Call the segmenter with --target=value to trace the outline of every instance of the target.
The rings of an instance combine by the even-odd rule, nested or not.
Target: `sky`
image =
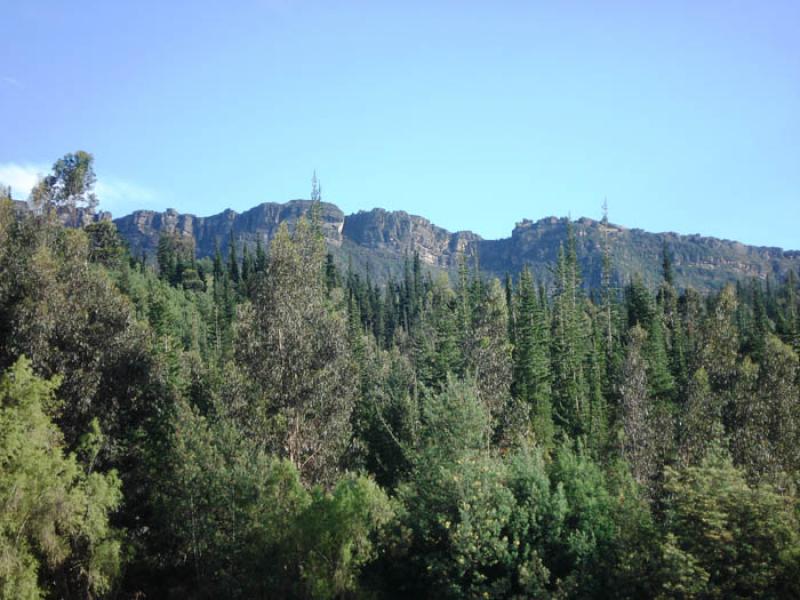
[[[487,238],[507,237],[517,221],[554,215],[599,218],[606,198],[611,222],[648,230],[711,235],[755,244],[800,249],[800,1],[545,2],[523,1],[335,1],[271,0],[138,2],[0,0],[0,178],[21,198],[60,155],[81,149],[94,153],[100,205],[119,217],[141,207],[206,215],[309,196],[314,169],[322,182],[322,197],[348,213],[379,207],[419,214],[450,230],[472,230]]]

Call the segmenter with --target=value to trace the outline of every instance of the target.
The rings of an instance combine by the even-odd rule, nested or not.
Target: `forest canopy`
[[[635,276],[621,286],[607,246],[600,286],[584,286],[573,234],[562,247],[550,282],[537,281],[528,269],[503,281],[486,277],[465,258],[454,281],[426,270],[417,254],[405,259],[401,276],[379,286],[367,276],[338,267],[325,248],[317,209],[255,249],[231,239],[227,253],[197,260],[191,240],[163,233],[154,257],[131,256],[110,221],[65,228],[57,212],[94,206],[92,156],[81,152],[61,159],[34,191],[42,210],[19,213],[9,199],[0,200],[0,597],[16,598],[800,598],[800,363],[798,278],[741,281],[708,295],[676,287],[668,248],[664,248],[662,282],[654,289]]]

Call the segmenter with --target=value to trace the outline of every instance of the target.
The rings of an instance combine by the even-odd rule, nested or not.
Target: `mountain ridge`
[[[656,233],[583,217],[574,220],[552,216],[537,220],[523,219],[515,224],[508,238],[486,239],[469,230],[452,232],[419,215],[377,208],[346,214],[335,204],[322,202],[320,213],[323,232],[330,251],[338,262],[369,274],[379,282],[402,273],[404,259],[418,253],[422,263],[432,270],[454,273],[463,257],[479,260],[481,270],[491,275],[516,274],[527,264],[539,279],[547,280],[561,245],[565,244],[569,223],[573,229],[585,281],[589,286],[599,283],[604,245],[607,241],[620,283],[638,273],[651,284],[658,280],[664,245],[672,255],[678,284],[702,289],[716,289],[729,282],[749,278],[784,277],[789,270],[800,268],[800,251],[766,246],[753,246],[736,241],[698,234],[681,234],[669,231]],[[199,258],[213,255],[215,244],[226,250],[230,240],[253,249],[258,241],[267,246],[283,222],[291,229],[299,218],[308,213],[312,205],[310,200],[296,199],[284,203],[264,202],[240,213],[229,208],[204,218],[170,209],[164,211],[140,210],[113,220],[135,254],[154,254],[161,233],[175,234],[192,240]]]

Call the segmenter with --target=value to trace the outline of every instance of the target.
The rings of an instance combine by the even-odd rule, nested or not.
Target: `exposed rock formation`
[[[471,244],[481,240],[480,236],[471,232],[461,232],[453,233],[432,224],[426,219],[401,211],[391,212],[380,208],[369,211],[361,211],[345,218],[343,236],[362,247],[412,256],[417,251],[422,262],[428,265],[449,268],[457,265],[458,259],[464,252],[472,254]]]
[[[291,230],[300,217],[308,212],[312,202],[304,200],[294,200],[284,204],[272,203],[261,204],[240,214],[228,209],[221,213],[208,217],[200,217],[190,214],[181,214],[171,208],[162,213],[151,211],[138,211],[114,221],[119,231],[129,244],[133,253],[154,253],[157,248],[160,233],[164,232],[194,239],[198,257],[213,255],[215,243],[226,250],[232,233],[235,241],[255,247],[258,240],[267,246],[277,232],[279,225],[284,221]],[[322,203],[321,216],[323,232],[329,244],[333,246],[341,246],[344,215],[334,204]]]
[[[561,246],[566,243],[569,219],[550,217],[536,221],[524,220],[516,224],[509,239],[485,240],[470,231],[451,233],[424,218],[403,212],[375,209],[346,216],[334,204],[322,203],[321,208],[322,229],[330,250],[342,265],[348,264],[380,281],[402,272],[404,260],[418,253],[422,262],[431,269],[454,272],[462,256],[479,258],[481,269],[492,275],[516,274],[527,263],[538,278],[548,280]],[[783,277],[789,269],[799,269],[800,252],[785,252],[780,249],[748,246],[741,243],[696,235],[657,234],[583,218],[572,223],[585,282],[595,286],[600,280],[604,244],[608,242],[619,284],[624,283],[635,272],[654,285],[659,279],[664,244],[672,255],[678,285],[690,285],[702,290],[718,288],[728,282],[746,278]],[[312,207],[309,200],[294,200],[284,204],[264,203],[240,214],[230,210],[208,217],[199,217],[170,210],[163,212],[139,211],[115,221],[120,232],[130,245],[132,252],[155,254],[160,232],[175,233],[194,240],[198,257],[212,256],[216,241],[225,252],[232,235],[237,244],[247,244],[252,250],[258,239],[267,247],[283,221],[291,228]]]

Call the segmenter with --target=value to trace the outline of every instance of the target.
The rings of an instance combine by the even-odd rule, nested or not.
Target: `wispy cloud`
[[[102,209],[114,211],[122,209],[128,210],[132,207],[144,207],[157,200],[157,194],[151,189],[131,181],[112,176],[100,174],[95,185],[95,191]],[[44,164],[12,162],[8,163],[0,163],[0,185],[11,186],[13,197],[17,199],[26,199],[40,178],[50,172],[50,167]]]
[[[46,165],[29,163],[20,164],[11,162],[13,163],[0,163],[0,183],[6,186],[11,186],[13,196],[18,199],[27,198],[31,190],[36,184],[41,176],[48,172],[50,168]]]
[[[16,88],[21,89],[25,87],[23,83],[16,79],[12,77],[8,76],[1,76],[0,81],[1,81],[8,86]]]
[[[113,210],[118,208],[131,206],[144,207],[157,199],[157,194],[151,189],[133,182],[110,176],[99,177],[95,189],[96,194],[100,202],[101,207],[107,210]]]

